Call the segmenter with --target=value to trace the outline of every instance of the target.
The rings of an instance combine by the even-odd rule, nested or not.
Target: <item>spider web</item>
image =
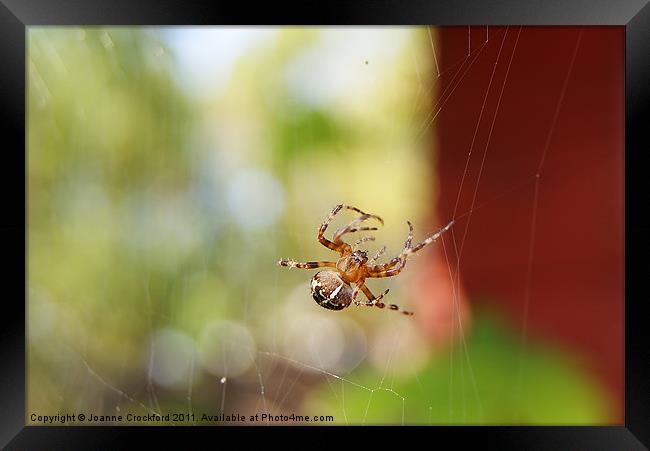
[[[265,301],[281,307],[260,307],[260,300],[250,288],[253,283],[232,272],[233,279],[239,278],[241,297],[226,298],[225,304],[238,304],[228,321],[218,323],[210,332],[220,339],[212,341],[222,361],[207,369],[201,368],[200,357],[193,344],[189,348],[184,381],[165,386],[156,377],[161,356],[159,346],[170,344],[156,334],[160,317],[167,320],[150,293],[150,280],[143,283],[142,294],[147,306],[144,314],[150,330],[144,382],[119,382],[120,376],[109,377],[87,358],[83,347],[70,346],[70,358],[79,361],[86,394],[99,393],[94,399],[79,398],[79,408],[91,405],[104,414],[129,411],[140,414],[165,415],[173,411],[193,414],[192,419],[161,421],[166,424],[200,424],[200,414],[219,415],[269,413],[273,415],[334,415],[336,423],[363,424],[378,421],[369,419],[374,408],[398,411],[397,424],[415,422],[433,424],[433,411],[444,402],[448,407],[448,423],[462,423],[468,420],[469,410],[476,411],[478,419],[484,418],[484,400],[489,396],[474,370],[476,358],[467,343],[468,327],[463,316],[462,293],[463,252],[472,232],[472,217],[500,197],[511,195],[522,188],[532,190],[524,300],[524,314],[519,337],[520,356],[515,391],[520,398],[526,380],[524,355],[528,346],[528,320],[533,285],[540,184],[544,179],[545,160],[552,150],[552,141],[582,37],[581,30],[577,35],[568,67],[558,67],[565,75],[542,152],[535,170],[528,174],[508,174],[511,182],[496,198],[478,200],[485,163],[491,160],[491,141],[512,65],[518,56],[520,37],[527,29],[520,27],[487,27],[467,27],[466,52],[454,59],[442,57],[434,28],[413,29],[404,44],[410,48],[402,69],[413,72],[415,86],[406,91],[411,97],[409,146],[426,146],[446,108],[467,85],[469,76],[476,75],[477,62],[487,59],[493,62],[484,73],[477,74],[485,86],[478,117],[468,119],[464,127],[472,137],[468,148],[459,150],[467,155],[460,178],[452,218],[436,218],[441,227],[452,219],[456,222],[453,228],[422,253],[438,245],[451,290],[452,304],[449,335],[447,399],[432,399],[426,388],[426,374],[416,370],[407,377],[401,375],[403,356],[411,353],[415,326],[411,320],[387,311],[359,308],[369,319],[331,323],[326,317],[333,312],[318,311],[309,298],[307,282],[313,273],[294,273],[279,267],[265,268],[273,274],[266,284]],[[293,356],[287,352],[287,329],[296,337],[312,328],[347,327],[353,335],[376,320],[383,334],[360,334],[365,350],[339,370],[333,368],[327,354],[312,353],[310,359]],[[290,256],[301,262],[325,254],[316,248],[315,233],[322,217],[302,219],[311,224],[311,228],[272,228],[270,245],[264,245],[264,254],[284,258],[282,242],[291,241],[298,245],[298,255]],[[264,239],[264,234],[253,230],[243,239],[228,220],[217,220],[211,225],[244,246],[238,254],[244,268],[253,268],[253,251]],[[414,397],[398,388],[405,379],[413,378],[425,406],[425,411],[409,412]],[[385,286],[402,295],[398,279],[379,281],[370,289],[378,293]],[[399,143],[398,130],[390,129],[381,132],[388,142]],[[205,251],[205,270],[214,268],[214,251]],[[386,256],[398,250],[401,238],[395,233]],[[301,328],[284,319],[294,316],[301,317],[307,326]],[[424,238],[427,231],[417,225],[414,243]],[[340,199],[326,199],[317,206],[338,203]],[[367,361],[371,354],[375,371],[369,371]],[[399,168],[396,153],[387,157]],[[287,421],[268,419],[258,421],[269,424]],[[380,230],[377,234],[377,249],[383,244]],[[466,383],[454,386],[459,381],[469,381],[470,392],[466,394]],[[359,412],[359,398],[367,400]],[[370,69],[366,75],[373,84],[373,73]],[[419,255],[407,268],[418,265]],[[344,346],[332,339],[331,347]],[[372,341],[373,336],[383,336],[379,342]],[[370,213],[383,214],[357,205]],[[327,333],[318,338],[328,340]],[[351,218],[336,219],[342,223]],[[302,277],[303,282],[291,288]],[[478,163],[477,173],[471,170]]]

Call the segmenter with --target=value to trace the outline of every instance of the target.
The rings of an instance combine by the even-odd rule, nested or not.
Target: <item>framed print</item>
[[[645,204],[650,25],[650,8],[644,1],[541,4],[530,2],[381,2],[275,5],[266,12],[243,4],[184,5],[179,2],[3,2],[0,8],[1,85],[6,156],[4,244],[14,255],[3,272],[7,288],[0,389],[5,410],[0,443],[10,449],[129,446],[133,435],[154,432],[166,442],[177,435],[253,429],[275,434],[290,426],[332,430],[366,426],[379,436],[401,426],[462,442],[478,440],[504,448],[644,449],[647,444],[649,377],[642,309],[648,245]]]

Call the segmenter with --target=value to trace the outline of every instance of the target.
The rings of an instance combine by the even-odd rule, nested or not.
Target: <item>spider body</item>
[[[321,225],[318,232],[318,241],[326,247],[340,254],[340,258],[335,262],[299,262],[283,259],[277,263],[281,266],[308,269],[323,268],[334,268],[317,272],[311,280],[311,294],[315,301],[323,307],[333,310],[342,310],[351,304],[371,306],[399,311],[406,315],[412,315],[412,312],[402,311],[396,304],[385,304],[379,301],[390,291],[387,290],[376,298],[364,283],[367,278],[376,278],[391,277],[400,273],[405,266],[407,257],[436,240],[453,225],[453,221],[415,246],[412,246],[413,231],[412,224],[408,221],[409,233],[402,252],[396,257],[384,264],[374,265],[375,261],[384,253],[386,248],[382,247],[370,260],[364,250],[354,250],[356,246],[366,241],[372,241],[375,237],[363,237],[356,241],[353,246],[343,241],[342,237],[348,233],[377,230],[377,227],[362,227],[361,224],[368,219],[375,219],[383,225],[383,220],[378,216],[366,213],[353,206],[337,205]],[[345,227],[342,227],[335,232],[331,241],[324,236],[327,227],[337,213],[344,208],[357,212],[361,215]],[[360,301],[356,299],[359,291],[363,292],[369,301]]]
[[[337,271],[339,272],[343,280],[349,283],[357,283],[365,274],[365,266],[368,260],[367,252],[358,250],[351,253],[350,255],[342,257],[337,261],[336,266]]]
[[[315,274],[311,281],[311,294],[315,301],[322,307],[332,310],[341,310],[347,307],[352,303],[353,297],[353,290],[350,284],[345,281],[336,271],[328,270],[324,270]]]

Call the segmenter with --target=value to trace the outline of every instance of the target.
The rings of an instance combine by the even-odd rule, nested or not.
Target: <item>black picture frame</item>
[[[1,274],[4,289],[2,328],[0,329],[0,445],[8,449],[116,449],[133,444],[133,435],[147,434],[147,439],[168,442],[173,436],[181,435],[184,445],[193,445],[197,437],[214,441],[216,428],[222,441],[225,428],[25,426],[26,257],[27,246],[25,114],[26,113],[26,28],[33,25],[209,25],[227,24],[294,25],[362,24],[424,25],[620,25],[625,27],[625,422],[621,426],[581,427],[436,427],[434,432],[424,428],[409,428],[395,438],[411,441],[408,436],[414,429],[424,429],[430,443],[443,443],[451,439],[454,446],[475,442],[489,444],[497,449],[645,449],[650,446],[650,350],[647,346],[647,316],[643,315],[643,283],[649,271],[650,222],[645,218],[646,193],[650,192],[645,158],[650,149],[650,6],[648,0],[377,0],[354,1],[331,0],[328,3],[301,2],[297,4],[272,2],[265,7],[244,2],[186,2],[180,0],[0,0],[0,129],[2,130],[3,158],[8,158],[0,182],[4,201],[0,234],[5,264]],[[391,428],[371,428],[370,437],[396,436]],[[265,432],[273,436],[286,428],[266,428]]]

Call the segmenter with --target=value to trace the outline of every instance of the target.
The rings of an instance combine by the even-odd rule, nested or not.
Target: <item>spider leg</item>
[[[366,213],[355,207],[346,205],[342,205],[342,208],[352,210],[360,214],[361,215],[367,215]],[[378,216],[371,214],[367,214],[369,215],[368,216],[372,217],[378,220],[383,226],[383,220]]]
[[[451,222],[418,244],[414,246],[404,250],[401,255],[405,257],[418,251],[429,244],[434,242],[445,232],[450,229],[454,223],[453,219]]]
[[[383,226],[383,221],[379,216],[368,214],[355,207],[341,204],[339,204],[330,212],[319,228],[318,237],[319,242],[330,249],[335,251],[343,255],[351,253],[353,247],[339,239],[345,233],[349,233],[353,231],[372,230],[378,230],[375,228],[356,228],[357,225],[364,220],[371,218],[376,218]],[[363,219],[359,221],[360,218],[354,221],[347,227],[338,230],[335,234],[333,241],[328,240],[324,236],[325,231],[335,215],[339,213],[343,209],[349,209],[361,214]],[[355,230],[345,230],[349,228]],[[351,225],[355,223],[355,227]]]
[[[406,264],[406,258],[401,258],[401,256],[395,258],[385,265],[379,265],[375,266],[368,271],[366,275],[367,278],[383,278],[390,277],[394,276],[398,274],[402,271]],[[400,266],[393,267],[398,264]]]
[[[365,284],[357,285],[358,289],[364,292],[369,301],[354,301],[356,305],[374,306],[378,304],[386,305],[378,302],[391,290],[387,289],[379,296],[375,297],[365,285]],[[379,308],[384,308],[383,306]]]
[[[413,237],[413,228],[411,222],[407,221],[409,228],[409,233],[405,242],[403,250],[401,254],[393,259],[387,263],[382,265],[377,265],[371,268],[369,272],[375,274],[384,272],[392,268],[399,263],[402,263],[400,270],[405,264],[406,257],[402,255],[406,250],[410,248]],[[369,265],[375,262],[378,256],[374,256],[368,263]],[[399,270],[395,273],[391,273],[390,275],[384,275],[380,277],[390,277],[391,275],[395,275],[399,273]],[[384,249],[380,249],[381,253],[383,253]],[[376,276],[370,276],[373,277],[378,277]]]
[[[387,304],[379,302],[389,291],[388,289],[378,297],[375,297],[372,293],[366,286],[362,284],[359,287],[364,293],[370,302],[356,301],[354,302],[358,305],[362,305],[371,306],[377,307],[382,309],[387,307],[391,310],[397,311],[403,314],[408,316],[412,316],[413,312],[401,310],[399,306],[395,304]]]
[[[337,243],[341,243],[342,241],[341,237],[346,234],[361,231],[375,231],[379,229],[376,227],[354,227],[350,228],[349,226],[342,229],[337,230],[337,231],[334,237],[334,242]]]
[[[282,259],[278,261],[278,265],[281,266],[297,268],[304,269],[313,269],[323,267],[336,267],[336,262],[297,262],[292,260],[286,259]]]
[[[370,241],[374,241],[375,239],[375,237],[369,236],[364,236],[357,240],[353,245],[353,249],[354,249],[359,245],[365,242]]]
[[[354,288],[352,294],[352,302],[358,305],[360,301],[356,301],[356,299],[360,290],[361,286],[363,286],[363,280],[362,280],[358,282]]]
[[[407,223],[409,227],[409,232],[406,242],[405,240],[404,250],[405,250],[411,247],[411,243],[413,238],[413,227],[410,221],[407,221]]]
[[[325,238],[324,234],[328,226],[335,216],[341,209],[346,206],[340,204],[335,206],[323,222],[319,228],[318,235],[318,240],[321,244],[330,249],[343,255],[347,253],[351,252],[351,247],[347,244],[342,242],[338,243],[333,242]]]
[[[405,258],[400,254],[399,256],[394,258],[386,264],[377,266],[372,269],[376,272],[389,269],[393,267]],[[413,237],[413,227],[410,221],[406,221],[409,227],[409,233],[404,245],[403,252],[410,248]],[[382,253],[386,249],[380,249],[381,253],[371,259],[367,264],[373,264]]]
[[[399,274],[406,264],[406,259],[412,254],[420,250],[429,244],[434,242],[453,225],[454,221],[451,222],[415,246],[411,247],[412,235],[412,227],[409,221],[409,226],[410,230],[409,235],[405,243],[405,247],[401,254],[384,265],[378,265],[373,267],[368,273],[367,277],[376,278],[391,277]],[[392,268],[398,264],[400,265],[395,268]]]
[[[341,237],[346,234],[355,232],[360,231],[372,231],[378,229],[375,227],[358,227],[362,222],[372,218],[378,220],[383,226],[383,221],[379,216],[363,213],[360,217],[352,221],[351,223],[344,227],[339,228],[335,233],[333,237],[334,242],[337,243],[342,242]]]
[[[386,246],[382,246],[376,253],[367,263],[368,267],[369,266],[373,263],[380,257],[384,254],[386,250]]]

